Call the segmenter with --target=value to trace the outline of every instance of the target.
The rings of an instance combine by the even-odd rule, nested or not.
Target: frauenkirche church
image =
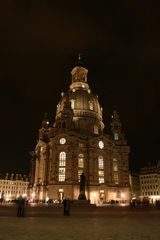
[[[86,180],[85,193],[86,199],[93,203],[100,203],[113,200],[120,201],[129,201],[130,197],[129,175],[128,162],[128,157],[130,149],[122,131],[121,122],[118,113],[114,109],[110,124],[110,134],[105,134],[102,111],[97,95],[93,94],[89,87],[87,80],[87,76],[88,70],[83,66],[80,57],[77,65],[71,70],[71,84],[67,92],[61,94],[61,98],[57,105],[56,115],[52,127],[49,122],[46,114],[43,120],[42,125],[39,131],[39,136],[37,144],[32,154],[31,179],[32,195],[35,200],[43,200],[50,199],[62,201],[66,197],[76,201],[79,196],[80,177],[83,172]]]

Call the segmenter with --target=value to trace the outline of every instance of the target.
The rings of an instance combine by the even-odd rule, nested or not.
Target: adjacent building
[[[80,192],[79,187],[81,174],[83,173],[85,177],[85,194],[87,199],[94,203],[106,202],[111,200],[126,201],[130,201],[130,189],[129,176],[128,161],[130,149],[123,133],[122,126],[118,112],[114,110],[107,128],[107,135],[104,130],[105,126],[103,120],[103,109],[99,102],[98,96],[91,91],[87,79],[88,70],[84,66],[79,57],[77,65],[71,70],[71,83],[67,92],[62,92],[60,99],[57,105],[55,120],[50,123],[46,114],[44,118],[39,133],[38,141],[34,151],[31,154],[31,180],[30,185],[32,198],[36,200],[43,200],[50,199],[62,201],[65,196],[73,200],[77,200]]]
[[[129,176],[130,185],[131,189],[131,198],[133,199],[137,199],[141,196],[140,185],[140,181],[139,174],[137,173],[130,173]]]
[[[28,191],[28,187],[29,181],[26,175],[18,174],[10,173],[12,174],[7,173],[5,174],[0,174],[0,197],[1,201],[10,201],[15,199],[20,196],[27,197]]]
[[[145,198],[151,199],[150,200],[151,202],[155,202],[156,200],[160,200],[160,161],[157,165],[153,166],[149,166],[141,168],[140,173],[140,181],[141,195]]]

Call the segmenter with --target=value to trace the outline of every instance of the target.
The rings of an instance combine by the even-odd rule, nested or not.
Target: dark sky
[[[99,100],[104,109],[103,115],[106,131],[109,126],[109,118],[115,104],[119,112],[126,137],[131,148],[130,161],[130,167],[135,170],[149,162],[155,163],[159,160],[160,138],[160,99],[159,95],[160,89],[159,77],[160,67],[160,1],[122,0],[112,1],[82,1],[57,1],[47,0],[43,1],[25,0],[6,0],[0,2],[0,105],[1,114],[0,121],[1,145],[0,156],[1,164],[0,171],[8,172],[27,172],[29,168],[29,151],[34,149],[38,135],[38,131],[45,111],[49,112],[50,120],[54,121],[56,106],[60,98],[60,93],[67,90],[71,82],[70,73],[79,52],[83,55],[84,61],[89,71],[88,80],[91,90],[99,95]]]

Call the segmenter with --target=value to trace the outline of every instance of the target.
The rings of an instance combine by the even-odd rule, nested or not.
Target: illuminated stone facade
[[[139,198],[141,194],[140,189],[140,181],[139,174],[135,173],[130,173],[129,176],[130,185],[131,189],[131,195],[132,199],[137,199]]]
[[[100,203],[112,200],[129,200],[130,196],[128,162],[128,157],[130,149],[122,132],[120,119],[118,114],[115,110],[111,118],[110,128],[108,128],[109,134],[104,134],[104,125],[102,117],[102,108],[99,103],[98,96],[92,93],[87,82],[87,76],[88,70],[79,62],[71,72],[72,80],[69,89],[66,93],[61,92],[61,98],[57,106],[56,115],[52,127],[49,122],[46,115],[42,123],[41,129],[39,131],[39,138],[35,150],[32,154],[31,185],[33,198],[40,200],[53,199],[62,200],[65,196],[73,200],[77,200],[79,195],[79,186],[80,174],[84,173],[86,180],[85,194],[87,199],[94,203]]]
[[[140,173],[140,182],[141,196],[145,198],[148,198],[151,202],[155,202],[156,200],[160,200],[160,160],[156,166],[149,166],[141,168]]]
[[[4,175],[5,174],[0,174],[0,197],[1,201],[10,201],[15,199],[21,195],[21,196],[26,197],[28,196],[28,191],[29,179],[25,176],[27,175],[18,174],[10,173],[12,174],[7,173]]]

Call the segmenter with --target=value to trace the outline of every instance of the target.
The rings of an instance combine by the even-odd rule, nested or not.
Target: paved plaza
[[[71,208],[71,216],[63,216],[63,209],[61,205],[57,207],[34,207],[26,209],[26,216],[21,218],[16,217],[16,207],[0,207],[0,240],[50,240],[59,240],[63,239],[68,240],[136,240],[160,240],[160,210],[143,208],[144,209],[132,209],[128,207],[90,207],[92,208],[78,206]]]

